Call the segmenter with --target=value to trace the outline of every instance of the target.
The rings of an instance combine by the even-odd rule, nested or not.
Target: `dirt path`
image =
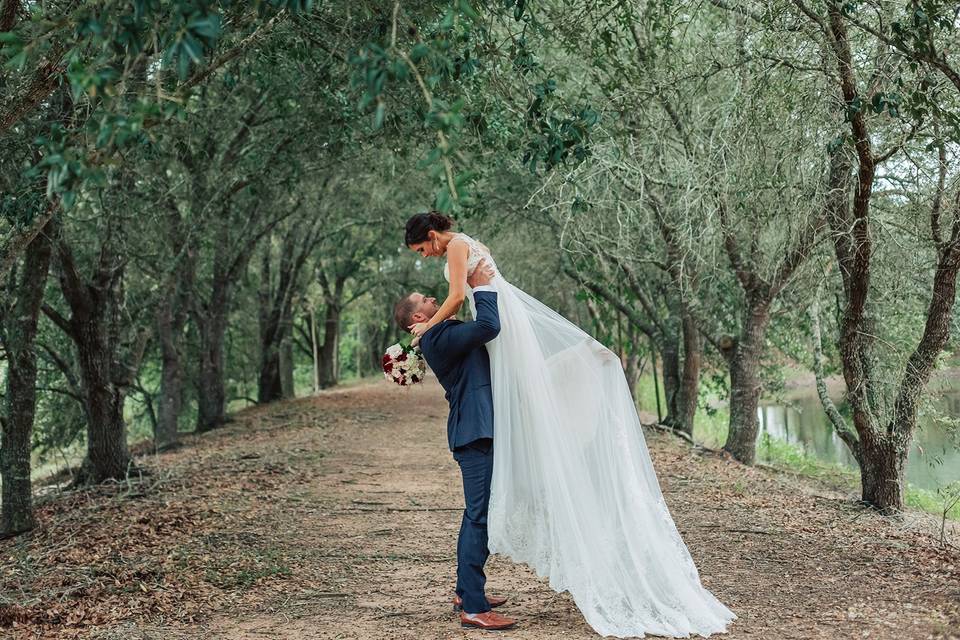
[[[145,461],[156,472],[131,486],[119,485],[56,497],[41,508],[42,529],[23,540],[0,542],[0,626],[0,637],[133,639],[440,639],[481,637],[483,632],[460,629],[449,606],[462,495],[457,468],[445,446],[445,403],[435,381],[411,390],[369,384],[242,412],[234,423],[214,433],[190,438],[185,449]],[[727,638],[960,638],[960,555],[943,551],[917,527],[894,524],[827,492],[763,470],[748,469],[713,454],[699,454],[672,436],[649,431],[647,438],[667,501],[707,587],[740,616]],[[518,629],[497,636],[511,639],[596,638],[567,596],[554,593],[524,567],[494,558],[487,569],[491,591],[511,597],[506,612],[522,620]]]

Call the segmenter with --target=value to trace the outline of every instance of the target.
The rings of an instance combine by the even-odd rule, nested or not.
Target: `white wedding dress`
[[[501,330],[498,337],[487,344],[491,365],[495,441],[493,474],[488,521],[489,550],[529,565],[558,592],[569,591],[586,620],[598,634],[623,638],[653,635],[684,637],[721,633],[736,616],[700,584],[698,572],[666,506],[646,446],[638,415],[618,357],[570,321],[504,280],[484,245],[464,234],[458,234],[469,244],[468,274],[483,257],[496,273],[491,285],[497,291]]]

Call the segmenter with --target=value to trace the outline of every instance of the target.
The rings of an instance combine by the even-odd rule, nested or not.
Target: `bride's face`
[[[438,257],[445,255],[445,246],[441,246],[441,243],[435,231],[430,231],[426,241],[410,245],[408,247],[423,257]]]

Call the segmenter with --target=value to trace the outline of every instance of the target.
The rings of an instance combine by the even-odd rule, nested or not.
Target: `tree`
[[[32,529],[35,523],[32,508],[31,459],[31,441],[36,403],[37,361],[35,338],[56,232],[55,222],[51,220],[27,249],[23,260],[22,275],[11,273],[4,304],[0,309],[0,337],[7,359],[5,406],[0,417],[0,474],[3,490],[0,518],[0,538]]]
[[[43,304],[43,311],[71,340],[75,348],[82,398],[87,421],[87,453],[76,480],[80,483],[126,478],[132,463],[127,444],[124,400],[133,385],[151,334],[146,326],[138,326],[136,314],[142,312],[144,306],[132,304],[128,307],[125,273],[129,258],[124,257],[127,239],[121,216],[110,215],[90,203],[89,210],[100,216],[93,230],[65,228],[56,245],[56,264],[59,283],[67,311],[67,316],[50,304]],[[89,255],[82,255],[84,265],[79,260],[73,244],[86,233],[100,234],[99,248]],[[127,315],[127,309],[134,309],[134,315]],[[123,182],[125,176],[121,173],[117,180]]]
[[[798,0],[797,6],[812,22],[831,53],[836,68],[835,83],[846,108],[849,133],[840,140],[855,150],[852,203],[845,200],[831,211],[830,221],[834,250],[842,281],[844,305],[839,334],[840,357],[852,412],[853,431],[845,424],[826,398],[825,406],[840,435],[860,464],[863,501],[886,513],[896,513],[903,508],[904,466],[917,422],[918,403],[939,356],[948,341],[956,297],[956,282],[960,261],[960,202],[947,205],[949,158],[942,130],[950,126],[951,142],[960,141],[956,114],[941,108],[949,103],[928,76],[922,79],[908,106],[918,118],[914,127],[923,126],[928,109],[916,110],[933,104],[933,124],[927,151],[936,151],[936,180],[928,211],[929,237],[935,258],[929,303],[921,336],[912,350],[896,385],[884,384],[884,367],[877,362],[878,310],[870,302],[878,257],[874,234],[877,168],[900,151],[901,144],[883,152],[876,149],[872,130],[877,117],[870,119],[868,104],[872,104],[874,113],[898,112],[899,95],[864,88],[849,24],[863,25],[847,7],[828,1],[825,13],[818,13]],[[907,67],[923,63],[960,91],[960,77],[951,65],[945,52],[949,46],[939,39],[948,37],[952,12],[937,3],[923,3],[909,3],[912,19],[894,11],[890,21],[891,36],[874,27],[862,27],[880,48],[901,55]],[[900,75],[899,84],[908,86],[911,80]],[[884,61],[870,61],[882,69]]]

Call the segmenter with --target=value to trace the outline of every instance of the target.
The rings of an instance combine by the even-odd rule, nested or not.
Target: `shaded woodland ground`
[[[462,497],[456,466],[445,446],[446,404],[432,377],[422,388],[408,389],[369,383],[242,411],[226,427],[206,434],[186,436],[184,449],[141,460],[151,472],[138,481],[103,485],[39,499],[37,531],[0,543],[0,638],[42,638],[156,639],[477,638],[484,632],[461,630],[448,605],[454,579],[454,554]],[[932,519],[918,514],[898,523],[855,505],[853,496],[766,469],[745,467],[719,454],[693,448],[671,435],[650,429],[646,436],[667,501],[707,587],[739,615],[727,638],[960,638],[960,552],[938,545]],[[494,558],[488,569],[490,590],[511,597],[505,611],[521,620],[518,629],[497,636],[510,639],[595,638],[568,596],[554,593],[525,567]]]

